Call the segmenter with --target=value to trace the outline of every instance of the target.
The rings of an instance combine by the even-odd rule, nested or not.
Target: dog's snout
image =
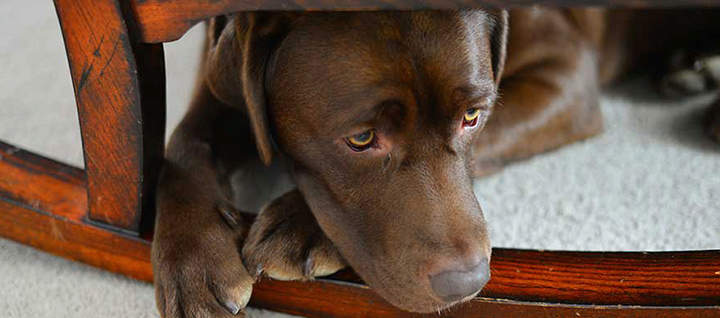
[[[435,274],[430,275],[430,281],[431,287],[436,296],[447,302],[451,302],[460,300],[481,290],[490,279],[489,263],[487,258],[483,257],[480,262],[475,265],[468,268],[448,268],[440,271]]]

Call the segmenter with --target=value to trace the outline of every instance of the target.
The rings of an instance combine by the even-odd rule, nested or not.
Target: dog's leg
[[[191,109],[174,133],[168,146],[166,163],[159,182],[157,197],[157,215],[152,252],[152,261],[154,269],[157,305],[162,317],[170,318],[189,317],[236,317],[249,300],[254,280],[242,265],[239,249],[247,230],[246,224],[239,217],[225,221],[222,215],[232,209],[228,190],[223,179],[226,174],[222,156],[224,152],[213,130],[217,128],[218,118],[226,117],[219,102],[213,99],[206,88],[201,85],[195,98]],[[256,157],[251,137],[247,137],[247,142],[239,142],[239,148]]]
[[[486,126],[474,141],[474,172],[477,177],[497,171],[509,162],[529,157],[600,133],[602,129],[602,119],[598,104],[599,86],[597,72],[597,61],[592,45],[568,20],[560,10],[538,9],[512,11],[505,76],[501,82],[500,90],[501,98]]]
[[[261,211],[251,228],[242,251],[245,266],[256,275],[263,273],[272,278],[284,280],[307,280],[319,276],[330,275],[346,266],[344,261],[335,248],[333,244],[325,235],[319,227],[301,193],[295,189],[274,200]]]

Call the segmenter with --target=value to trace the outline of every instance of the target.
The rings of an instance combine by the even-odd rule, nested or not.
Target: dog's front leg
[[[170,161],[164,170],[158,195],[158,214],[152,251],[157,305],[162,317],[170,318],[183,317],[229,317],[238,314],[248,301],[250,297],[254,281],[242,265],[238,249],[247,228],[241,221],[232,224],[224,221],[219,210],[226,205],[209,166],[195,165],[191,169]],[[201,159],[207,150],[202,144],[187,154]]]
[[[256,275],[263,273],[272,278],[284,280],[307,280],[319,276],[330,275],[346,266],[344,261],[331,242],[322,231],[314,218],[301,193],[295,189],[274,200],[261,211],[252,225],[242,251],[244,263]]]
[[[227,220],[221,215],[232,209],[223,177],[227,174],[221,160],[222,152],[212,131],[213,127],[218,125],[218,118],[224,117],[215,101],[210,100],[205,90],[205,99],[201,98],[176,130],[168,146],[166,163],[159,182],[157,198],[157,216],[152,253],[157,305],[162,317],[171,318],[188,317],[235,317],[241,314],[250,297],[254,280],[242,265],[239,249],[247,230],[246,224],[240,218]],[[255,153],[254,148],[248,148],[247,153]]]

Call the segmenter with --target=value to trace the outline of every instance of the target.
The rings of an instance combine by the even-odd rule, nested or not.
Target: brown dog
[[[505,11],[485,10],[450,12],[244,13],[214,19],[209,23],[206,59],[191,108],[171,139],[158,193],[158,212],[153,250],[157,303],[163,317],[228,317],[239,313],[249,299],[254,278],[261,273],[280,279],[308,279],[334,272],[348,264],[376,291],[394,305],[410,311],[431,312],[475,296],[489,279],[490,245],[482,212],[472,190],[471,178],[494,171],[509,161],[520,159],[599,133],[603,127],[597,104],[600,85],[636,61],[624,43],[638,31],[630,27],[626,13],[610,14],[601,10],[550,10],[534,8],[513,11],[509,21]],[[236,215],[241,201],[252,198],[262,201],[278,192],[287,192],[266,205],[252,226]],[[284,171],[289,171],[297,188],[283,188]],[[606,25],[623,25],[612,32]]]

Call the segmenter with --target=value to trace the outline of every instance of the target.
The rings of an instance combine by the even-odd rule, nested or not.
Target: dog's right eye
[[[350,148],[356,151],[363,151],[371,147],[375,144],[376,135],[374,130],[370,129],[358,134],[353,135],[346,138],[346,142]]]

